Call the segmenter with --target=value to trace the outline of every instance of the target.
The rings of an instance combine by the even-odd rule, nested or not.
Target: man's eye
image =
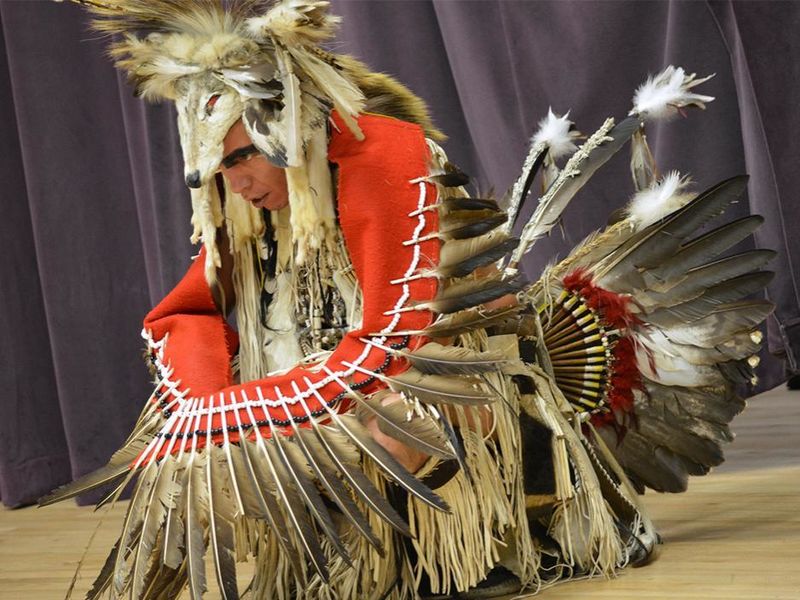
[[[220,98],[220,94],[215,94],[210,97],[207,102],[205,106],[205,111],[207,115],[211,114],[215,105]]]

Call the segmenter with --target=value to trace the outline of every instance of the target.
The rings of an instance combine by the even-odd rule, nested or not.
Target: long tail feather
[[[210,525],[209,530],[213,559],[213,565],[222,600],[238,600],[239,595],[236,577],[236,571],[234,551],[234,528],[235,504],[232,496],[228,470],[224,464],[224,453],[212,443],[208,448],[208,457],[206,467],[206,479],[208,486]]]
[[[307,463],[330,497],[348,520],[369,542],[382,557],[384,552],[380,541],[372,530],[366,518],[352,500],[349,492],[336,474],[335,467],[326,457],[324,452],[316,452],[308,445],[307,440],[294,420],[289,418],[293,431],[295,440]],[[287,410],[287,418],[291,416]]]

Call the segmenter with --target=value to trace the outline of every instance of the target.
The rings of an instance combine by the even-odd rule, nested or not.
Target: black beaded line
[[[291,421],[287,419],[266,419],[256,421],[255,425],[261,427],[271,425],[282,427],[289,426],[292,421],[298,424],[308,422],[311,417],[321,416],[327,412],[324,407],[311,412],[311,416],[305,415],[297,417],[292,417]],[[169,433],[156,432],[155,437],[162,437],[166,440],[173,438],[180,439],[184,438],[189,439],[195,436],[208,435],[209,431],[198,429],[192,432],[185,433],[181,432]],[[349,388],[357,390],[367,386],[374,382],[377,378],[373,375],[362,381],[351,384]],[[393,350],[399,350],[408,346],[411,337],[406,335],[399,342],[388,345]],[[388,353],[384,361],[374,372],[379,375],[391,364],[391,357]],[[330,407],[344,398],[349,392],[345,390],[335,396],[326,406]],[[210,430],[211,435],[223,434],[223,428],[214,428]],[[242,425],[241,430],[249,430],[253,428],[253,422]],[[227,430],[231,433],[238,431],[240,426],[228,426]],[[163,416],[168,419],[172,411],[163,410]],[[163,408],[168,404],[162,399],[159,403],[159,408]]]

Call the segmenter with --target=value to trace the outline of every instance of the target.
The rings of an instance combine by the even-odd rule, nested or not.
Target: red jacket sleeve
[[[229,365],[235,341],[223,318],[216,310],[202,272],[202,258],[195,262],[184,280],[145,319],[145,335],[165,383],[158,399],[164,420],[159,436],[164,439],[192,437],[202,430],[204,438],[193,441],[199,446],[205,442],[205,432],[211,427],[214,441],[237,440],[240,431],[257,426],[269,432],[268,424],[280,427],[289,426],[289,418],[300,424],[327,411],[323,404],[346,411],[345,384],[369,393],[384,386],[371,373],[393,374],[408,368],[380,347],[419,347],[427,340],[396,335],[396,331],[424,329],[435,318],[429,310],[414,310],[414,304],[433,299],[438,287],[434,278],[411,278],[417,271],[438,264],[439,248],[437,210],[424,210],[437,202],[436,188],[424,180],[429,168],[429,153],[424,135],[418,126],[390,118],[368,115],[358,120],[366,139],[358,141],[334,114],[335,129],[329,147],[329,160],[339,166],[337,201],[340,225],[363,295],[363,328],[350,332],[323,365],[294,368],[285,374],[233,385]]]
[[[177,383],[176,376],[180,378],[181,389],[188,389],[191,393],[200,395],[215,391],[232,384],[231,359],[238,345],[238,337],[217,309],[204,274],[205,250],[204,247],[183,278],[176,286],[144,319],[144,328],[142,333],[150,351],[150,358],[158,369],[160,377]]]

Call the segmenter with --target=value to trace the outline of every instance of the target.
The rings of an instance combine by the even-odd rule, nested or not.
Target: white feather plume
[[[655,120],[669,118],[677,114],[679,109],[688,106],[695,106],[704,110],[705,103],[713,101],[714,97],[697,94],[690,91],[696,86],[710,79],[714,74],[698,79],[694,73],[687,76],[683,68],[670,65],[658,75],[649,77],[636,91],[633,98],[633,108],[628,115],[637,115],[646,120]]]
[[[645,228],[685,205],[696,195],[685,192],[686,187],[691,183],[689,177],[681,177],[680,173],[672,170],[648,188],[636,194],[626,208],[627,218],[633,224],[637,231]]]
[[[554,160],[577,151],[577,146],[574,141],[581,135],[579,131],[569,131],[573,123],[568,119],[569,111],[564,116],[558,116],[549,108],[547,116],[539,122],[537,131],[531,139],[531,146],[534,147],[540,144],[548,146],[550,157]]]
[[[262,40],[272,35],[288,46],[299,46],[311,44],[318,44],[329,39],[333,36],[340,21],[340,17],[328,14],[329,1],[325,0],[283,0],[278,2],[263,16],[247,19],[247,28],[250,35],[257,40]]]

